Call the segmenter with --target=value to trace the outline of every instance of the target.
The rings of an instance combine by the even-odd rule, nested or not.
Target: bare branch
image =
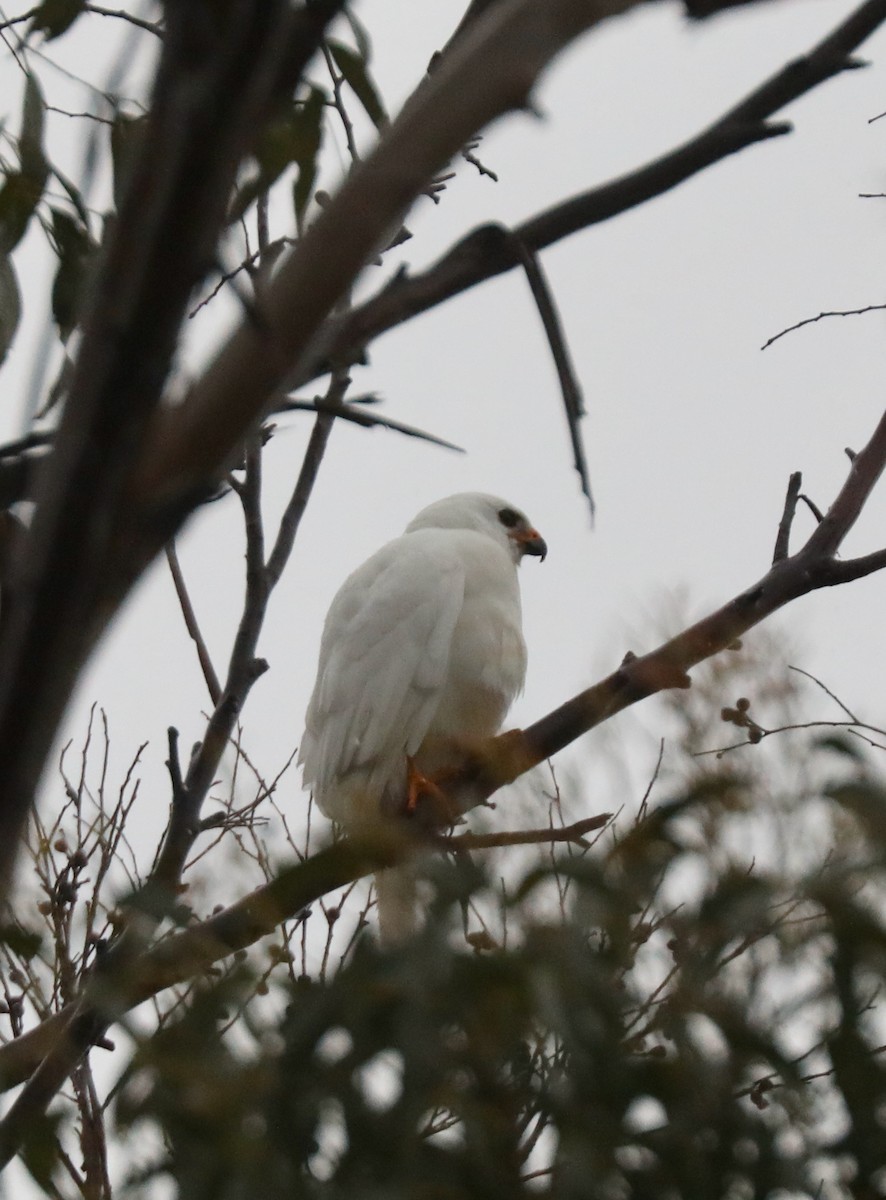
[[[644,167],[545,210],[513,230],[513,235],[537,252],[578,231],[604,221],[668,191],[708,167],[753,144],[791,132],[788,124],[768,124],[768,118],[824,81],[855,65],[849,55],[886,20],[886,0],[868,0],[807,54],[786,65],[696,137]],[[292,387],[300,386],[328,370],[328,361],[354,361],[372,339],[472,287],[520,265],[511,234],[495,224],[480,226],[460,240],[434,265],[415,276],[401,271],[382,291],[328,326],[324,339],[289,382]]]
[[[190,599],[181,568],[174,542],[170,541],[166,547],[166,557],[187,630],[196,647],[200,664],[212,702],[215,706],[220,699],[221,688]]]
[[[514,241],[546,334],[557,372],[573,450],[574,464],[581,482],[582,490],[588,501],[592,521],[595,508],[579,421],[585,413],[582,391],[574,369],[555,303],[538,257],[527,244],[515,235]]]
[[[781,521],[778,529],[772,562],[776,563],[788,558],[789,550],[790,534],[796,510],[799,494],[799,490],[802,485],[802,476],[801,472],[795,472],[790,477]]]
[[[162,389],[191,293],[213,259],[215,241],[225,221],[227,199],[240,158],[252,143],[281,85],[296,78],[340,3],[324,0],[299,13],[282,0],[258,0],[235,7],[236,20],[204,20],[203,3],[170,8],[153,105],[126,196],[103,257],[68,397],[50,458],[39,474],[35,518],[19,554],[0,654],[0,766],[4,781],[4,803],[0,817],[0,891],[5,886],[27,812],[53,736],[82,662],[141,567],[126,566],[129,556],[139,557],[146,530],[151,530],[148,560],[169,540],[159,512],[144,513],[134,526],[118,518],[129,510],[128,479]]]
[[[435,844],[445,850],[464,851],[533,844],[566,842],[587,845],[583,840],[586,833],[603,828],[612,820],[613,813],[605,813],[583,819],[565,827],[550,827],[542,829],[482,834],[468,833],[435,839]]]
[[[309,356],[315,337],[334,306],[419,193],[473,134],[507,111],[524,106],[539,74],[564,47],[588,27],[634,6],[638,0],[549,0],[541,10],[534,0],[504,0],[481,19],[422,84],[381,139],[375,152],[353,170],[339,192],[324,208],[270,281],[262,308],[262,328],[244,321],[198,380],[183,405],[160,416],[133,487],[144,501],[183,496],[224,472],[232,448],[242,441],[248,427],[270,406],[274,394],[292,374],[305,377],[298,365]]]
[[[768,573],[721,608],[643,657],[630,656],[612,675],[578,695],[525,730],[508,732],[488,743],[488,754],[474,757],[452,788],[453,795],[464,796],[463,807],[472,807],[615,714],[662,689],[688,685],[687,672],[698,663],[732,646],[740,636],[789,602],[812,591],[844,583],[886,567],[886,549],[853,560],[839,561],[835,555],[886,465],[886,413],[868,443],[852,461],[847,480],[820,524],[797,554],[773,564]]]
[[[383,428],[460,453],[465,453],[464,448],[441,437],[386,416],[356,407],[353,400],[347,404],[333,405],[320,399],[310,401],[292,400],[274,405],[274,412],[305,411],[322,412],[334,418],[344,420],[368,428]]]
[[[281,520],[276,541],[267,564],[267,577],[272,587],[279,580],[291,553],[295,538],[309,498],[312,491],[333,425],[333,419],[327,412],[319,411],[305,455],[301,474]]]
[[[862,315],[871,312],[878,312],[886,310],[886,304],[879,303],[849,310],[834,310],[821,312],[816,316],[801,320],[789,326],[767,339],[761,347],[761,351],[766,349],[788,334],[808,325],[816,323],[824,319],[834,317],[842,317]]]
[[[161,24],[145,20],[125,11],[112,9],[88,2],[84,7],[89,12],[108,17],[119,19],[162,38],[163,34],[163,28]]]

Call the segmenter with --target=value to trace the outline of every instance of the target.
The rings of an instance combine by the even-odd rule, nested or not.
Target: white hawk
[[[402,535],[379,549],[345,581],[329,607],[321,642],[318,670],[299,754],[305,780],[322,812],[352,832],[370,832],[415,804],[417,794],[433,784],[433,776],[459,760],[459,749],[498,733],[509,708],[523,686],[526,667],[517,566],[525,554],[546,557],[547,545],[523,513],[499,498],[481,493],[460,493],[423,508]],[[414,928],[414,880],[407,866],[379,872],[376,879],[382,940],[397,941]]]

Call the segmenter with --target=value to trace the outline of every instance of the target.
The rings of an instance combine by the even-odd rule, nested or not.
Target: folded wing
[[[446,687],[454,631],[464,602],[465,570],[459,553],[441,553],[440,540],[415,532],[383,547],[346,581],[329,610],[322,640],[317,680],[307,713],[305,734],[300,754],[305,776],[322,810],[337,820],[359,815],[348,810],[364,796],[374,810],[387,789],[400,786],[405,778],[405,756],[415,754],[430,729]]]

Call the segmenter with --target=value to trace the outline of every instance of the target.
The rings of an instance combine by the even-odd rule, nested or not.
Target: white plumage
[[[525,553],[544,557],[547,546],[523,514],[495,496],[465,492],[434,503],[417,515],[402,536],[382,547],[346,580],[331,604],[322,637],[317,678],[308,709],[300,756],[306,782],[323,812],[349,829],[369,831],[406,807],[409,765],[428,778],[458,759],[459,748],[497,733],[513,700],[522,689],[527,665],[516,566]],[[414,922],[413,882],[409,869],[398,868],[378,875],[379,918],[383,936],[392,941],[410,931]]]

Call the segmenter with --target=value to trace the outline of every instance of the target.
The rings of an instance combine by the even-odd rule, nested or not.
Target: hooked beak
[[[520,548],[522,554],[539,557],[543,562],[547,554],[547,546],[545,541],[533,527],[528,526],[511,531],[509,535]]]

